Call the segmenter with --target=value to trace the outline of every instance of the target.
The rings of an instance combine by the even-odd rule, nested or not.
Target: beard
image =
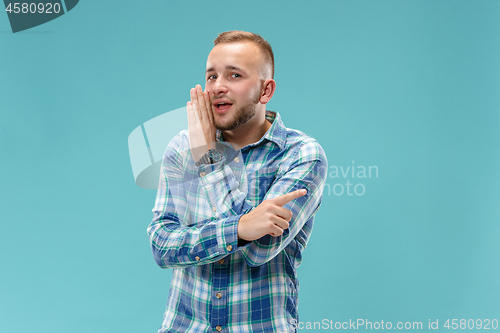
[[[233,115],[232,119],[229,119],[225,122],[220,122],[214,115],[214,124],[217,129],[221,131],[228,131],[233,130],[246,123],[254,117],[256,113],[256,107],[260,99],[260,92],[256,92],[250,102],[242,106],[236,110],[234,115]]]

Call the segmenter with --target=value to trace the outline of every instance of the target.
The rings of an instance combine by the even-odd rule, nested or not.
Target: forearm
[[[153,211],[154,217],[147,229],[154,258],[158,265],[163,268],[178,267],[206,264],[216,261],[234,251],[237,247],[237,223],[240,216],[228,216],[215,211],[206,198],[194,161],[188,151],[179,148],[187,145],[185,134],[181,132],[179,136],[173,139],[167,148],[162,162],[159,186]]]
[[[173,216],[167,214],[154,219],[148,228],[148,232],[153,255],[156,262],[161,268],[179,268],[197,265],[208,264],[218,260],[237,250],[238,245],[237,232],[237,224],[240,216],[233,216],[216,220],[209,221],[200,227],[194,226],[180,226],[179,221]]]
[[[319,146],[311,144],[309,147],[304,147],[300,151],[299,155],[295,158],[295,163],[270,187],[265,196],[264,200],[272,199],[280,196],[284,193],[290,193],[297,190],[305,189],[308,193],[291,201],[283,206],[291,212],[291,218],[288,223],[288,227],[284,229],[281,235],[275,236],[268,235],[252,241],[248,246],[242,249],[242,253],[247,262],[251,266],[258,266],[272,259],[288,245],[300,233],[298,237],[302,243],[306,243],[312,230],[314,216],[319,208],[321,203],[323,190],[326,179],[327,167],[327,161]]]
[[[283,230],[282,234],[277,236],[266,235],[249,243],[249,245],[240,250],[248,265],[253,267],[261,265],[271,260],[288,246],[297,236],[300,232],[301,236],[300,239],[304,246],[307,241],[312,230],[314,220],[314,216],[318,209],[321,203],[321,198],[314,194],[311,196],[305,196],[294,200],[293,204],[287,207],[292,213],[292,217],[289,223],[289,227]]]
[[[246,178],[242,155],[241,153],[226,156],[218,163],[203,165],[199,168],[200,180],[200,184],[203,188],[207,199],[212,208],[216,211],[218,215],[226,217],[244,214],[251,210],[254,206],[248,201],[245,189],[246,183]]]

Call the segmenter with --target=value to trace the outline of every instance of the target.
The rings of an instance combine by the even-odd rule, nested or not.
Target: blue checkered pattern
[[[295,332],[294,323],[298,322],[298,295],[299,283],[296,272],[312,230],[314,217],[321,203],[323,189],[327,173],[327,161],[324,151],[316,140],[299,131],[286,128],[276,112],[266,111],[266,117],[273,125],[258,142],[236,150],[217,133],[217,149],[223,153],[222,160],[214,164],[197,167],[190,153],[188,131],[182,131],[169,143],[162,161],[160,181],[153,213],[154,217],[148,229],[153,255],[158,265],[163,268],[173,268],[172,280],[162,327],[158,332]],[[284,205],[293,215],[289,228],[279,237],[265,236],[252,242],[238,241],[237,228],[240,217],[258,206],[263,201],[298,189],[307,189],[307,194]]]

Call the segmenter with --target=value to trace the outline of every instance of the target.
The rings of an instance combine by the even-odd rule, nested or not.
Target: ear
[[[275,91],[276,87],[276,82],[272,79],[266,79],[262,84],[261,93],[259,101],[262,104],[267,104],[271,99]]]

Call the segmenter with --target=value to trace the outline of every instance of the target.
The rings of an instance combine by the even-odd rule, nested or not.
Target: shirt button
[[[227,245],[226,249],[230,252],[231,252],[233,248],[232,245]]]
[[[196,256],[195,259],[196,261],[200,261],[200,257],[198,256]]]
[[[218,261],[220,263],[218,264],[222,264],[220,265],[224,264],[224,259],[222,259]]]
[[[239,163],[239,158],[237,157],[235,157],[234,160],[236,163]]]
[[[218,299],[222,298],[222,294],[220,292],[216,294],[216,296]]]
[[[206,173],[202,171],[201,173],[200,171],[200,176],[203,177],[207,176],[206,175]]]
[[[216,325],[216,329],[219,333],[222,329],[222,328],[219,324],[217,327]]]
[[[217,211],[216,205],[215,207],[214,205],[212,209],[214,213]]]

